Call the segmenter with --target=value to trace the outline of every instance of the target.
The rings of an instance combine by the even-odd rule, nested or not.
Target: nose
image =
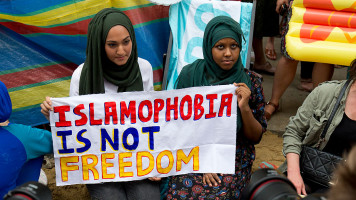
[[[119,45],[117,48],[116,53],[119,55],[123,55],[124,53],[124,49],[122,45]]]
[[[226,48],[226,50],[224,54],[225,57],[227,57],[231,56],[231,49],[230,48]]]

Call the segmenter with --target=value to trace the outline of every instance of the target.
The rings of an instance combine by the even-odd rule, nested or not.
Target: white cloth
[[[151,64],[148,61],[141,58],[138,58],[138,62],[140,69],[143,85],[144,92],[145,91],[152,91],[154,90],[153,85],[153,72]],[[80,65],[79,65],[72,75],[70,86],[69,96],[79,96],[79,82],[81,74],[81,73],[84,63]],[[117,93],[118,87],[104,79],[105,94],[106,93]]]

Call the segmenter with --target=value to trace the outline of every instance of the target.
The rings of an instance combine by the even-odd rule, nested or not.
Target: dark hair
[[[336,200],[340,199],[347,200],[352,200],[355,198],[356,194],[356,146],[353,146],[353,147],[346,158],[346,162],[342,162],[337,168],[334,174],[333,181],[336,184],[332,186],[331,187],[328,193],[327,198],[329,200]],[[355,64],[352,65],[355,67]]]
[[[349,71],[349,79],[354,80],[356,80],[356,59],[351,63]]]

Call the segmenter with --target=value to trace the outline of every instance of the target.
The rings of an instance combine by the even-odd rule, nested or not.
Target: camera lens
[[[289,200],[302,199],[297,193],[293,184],[283,175],[273,169],[260,169],[252,174],[250,182],[243,192],[242,199],[251,200]]]
[[[8,193],[4,198],[4,200],[51,200],[52,198],[50,189],[46,186],[40,183],[36,182],[29,182],[17,187],[14,189],[8,192]]]

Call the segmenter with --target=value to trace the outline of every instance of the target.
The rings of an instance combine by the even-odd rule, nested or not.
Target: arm
[[[259,121],[255,118],[249,105],[249,100],[251,95],[251,91],[245,83],[235,83],[233,84],[237,87],[235,91],[237,96],[238,104],[241,114],[243,125],[243,132],[246,138],[252,141],[257,143],[260,139],[262,135],[263,130],[262,126]]]
[[[49,131],[28,126],[19,124],[12,124],[9,128],[10,132],[12,133],[20,140],[24,147],[26,151],[27,156],[27,160],[33,159],[46,154],[53,153],[52,139],[52,135]]]
[[[310,93],[304,101],[302,105],[298,109],[296,115],[291,117],[289,122],[283,135],[283,152],[285,156],[290,153],[294,153],[299,155],[301,151],[301,146],[308,132],[308,138],[319,138],[314,134],[319,134],[320,132],[316,125],[316,121],[321,127],[323,119],[319,119],[318,115],[323,112],[317,104],[320,104],[320,102],[317,98],[321,96],[319,88],[317,87]],[[309,130],[311,121],[315,121],[312,123],[316,126],[311,130]],[[311,140],[307,143],[310,144]]]
[[[286,155],[287,161],[287,175],[289,180],[293,183],[297,190],[298,195],[299,194],[306,195],[305,186],[302,178],[300,173],[299,156],[298,154],[294,153],[289,153]]]
[[[291,117],[289,122],[286,128],[286,131],[283,135],[283,152],[286,156],[287,162],[287,175],[289,180],[293,183],[297,190],[298,194],[306,195],[305,185],[301,176],[300,169],[299,155],[301,151],[301,146],[306,135],[309,129],[310,119],[315,118],[314,111],[320,108],[315,104],[319,103],[318,98],[320,95],[319,88],[315,88],[307,97],[304,101],[302,105],[298,110],[295,116]],[[314,137],[313,134],[317,134],[313,132],[312,137]]]

